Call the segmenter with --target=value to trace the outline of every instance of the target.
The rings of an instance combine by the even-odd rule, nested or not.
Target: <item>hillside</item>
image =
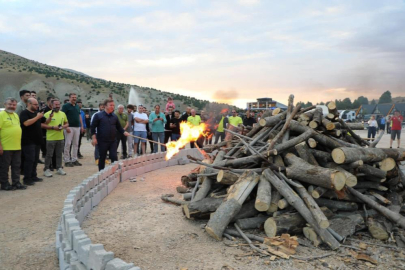
[[[0,50],[0,104],[3,104],[5,97],[13,97],[19,99],[18,91],[22,89],[35,90],[39,99],[44,101],[49,96],[57,97],[62,100],[66,99],[69,93],[76,93],[83,103],[84,107],[97,107],[97,104],[107,98],[110,93],[113,93],[115,101],[121,104],[128,104],[128,99],[130,88],[133,87],[138,94],[137,104],[144,104],[149,110],[156,104],[165,105],[168,97],[173,97],[176,107],[183,111],[188,106],[196,108],[200,110],[205,109],[219,109],[230,106],[223,104],[211,103],[206,100],[201,100],[191,97],[170,93],[152,88],[109,81],[91,77],[81,72],[69,69],[56,67],[36,62],[8,52]]]

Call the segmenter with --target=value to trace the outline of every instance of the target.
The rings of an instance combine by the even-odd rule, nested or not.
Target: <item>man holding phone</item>
[[[52,159],[53,154],[55,151],[56,160],[55,169],[57,169],[57,174],[62,175],[67,175],[62,169],[62,155],[64,147],[64,132],[69,126],[67,118],[65,113],[59,110],[61,106],[59,100],[54,99],[52,102],[53,109],[44,114],[45,122],[41,124],[41,128],[47,129],[46,137],[47,147],[47,152],[45,162],[45,168],[44,176],[48,177],[52,177],[52,174],[50,170],[50,166]]]

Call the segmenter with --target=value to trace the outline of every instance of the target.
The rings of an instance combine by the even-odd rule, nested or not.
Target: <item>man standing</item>
[[[69,125],[64,132],[65,140],[64,153],[63,158],[64,156],[65,166],[67,167],[82,166],[82,164],[78,162],[77,158],[78,150],[78,145],[80,133],[83,132],[83,128],[82,119],[80,113],[80,109],[77,103],[76,104],[77,96],[74,92],[69,95],[69,102],[63,105],[62,110],[66,115]],[[72,155],[70,155],[70,148],[72,145]]]
[[[103,112],[105,108],[104,103],[99,103],[99,111],[92,115],[90,123],[90,135],[91,133],[91,124],[96,114]],[[96,165],[100,164],[99,163],[100,156],[99,152],[99,148],[98,145],[95,145],[95,149],[94,154]],[[105,163],[109,164],[108,160],[106,160]],[[97,134],[97,130],[96,128],[96,132]]]
[[[37,95],[36,91],[30,91],[31,95],[31,98],[37,99]]]
[[[152,134],[152,138],[155,142],[159,141],[162,144],[164,143],[164,135],[165,137],[164,131],[164,127],[166,123],[166,119],[165,115],[161,112],[160,111],[160,107],[161,106],[157,105],[155,107],[155,111],[150,114],[149,118],[149,122],[151,129]],[[154,142],[154,146],[153,153],[157,153],[158,151],[158,144]],[[161,152],[163,152],[166,150],[164,145],[162,145],[161,146]]]
[[[394,141],[397,136],[397,144],[398,142],[397,148],[400,148],[400,140],[402,127],[403,117],[397,109],[394,113],[394,115],[391,119],[392,122],[391,133],[390,148],[392,148],[393,141]]]
[[[80,111],[81,123],[81,129],[79,137],[78,148],[78,152],[77,156],[79,159],[83,158],[83,156],[80,151],[81,144],[82,138],[87,127],[86,124],[86,120],[84,111],[82,109],[82,101],[80,100],[78,100],[77,103],[79,107]]]
[[[219,142],[219,138],[221,138],[221,142],[224,141],[225,137],[225,134],[224,129],[226,126],[228,122],[228,118],[226,116],[226,110],[222,110],[220,114],[217,118],[216,116],[216,123],[218,123],[217,129],[215,133],[215,143],[213,144],[217,144]]]
[[[171,136],[171,131],[170,124],[171,120],[174,116],[173,109],[171,106],[169,106],[167,112],[165,114],[166,119],[165,130],[165,136],[164,143],[166,144],[169,140]]]
[[[133,134],[134,117],[134,113],[133,115],[134,109],[135,108],[133,105],[129,104],[127,106],[127,113],[128,125],[126,129],[127,132],[131,134],[132,132]],[[127,138],[126,136],[127,141],[128,151],[128,157],[132,158],[134,150],[133,144],[133,140],[134,138],[130,136],[128,136]]]
[[[249,107],[246,114],[246,118],[243,120],[243,124],[244,126],[248,126],[253,127],[253,125],[257,123],[253,112],[253,116],[252,113],[250,110],[250,107]]]
[[[194,126],[199,126],[201,122],[201,118],[198,114],[197,116],[196,113],[195,109],[192,109],[191,112],[191,116],[188,117],[187,122],[192,124]],[[198,147],[202,148],[203,146],[203,140],[204,138],[201,134],[200,136],[196,142],[198,146]],[[190,148],[195,148],[195,142],[194,141],[190,142]]]
[[[182,116],[181,118],[182,122],[187,122],[188,117],[191,116],[191,107],[187,107],[186,110],[186,111]]]
[[[114,101],[110,99],[104,101],[105,110],[99,113],[95,114],[91,124],[92,142],[93,146],[98,145],[100,157],[98,165],[100,171],[105,168],[105,161],[107,154],[109,151],[109,156],[112,162],[117,161],[117,142],[116,140],[117,130],[122,134],[128,137],[129,133],[124,130],[120,124],[117,116],[113,113],[115,108]]]
[[[14,112],[18,114],[18,117],[22,111],[26,109],[28,100],[31,96],[31,91],[27,90],[21,90],[19,93],[21,101],[17,103],[17,106]]]
[[[24,174],[23,183],[26,185],[32,185],[36,182],[40,182],[43,180],[37,177],[37,166],[39,158],[40,149],[42,142],[42,133],[41,122],[44,115],[42,112],[38,112],[38,101],[34,98],[29,98],[28,100],[27,109],[21,112],[20,117],[21,126],[22,130],[22,138],[21,142],[22,146],[22,152],[24,156]]]
[[[180,116],[180,111],[176,110],[174,113],[174,117],[171,120],[170,124],[170,128],[172,132],[171,133],[171,140],[173,141],[177,141],[180,137],[181,136],[180,131],[180,125],[181,121]]]
[[[139,112],[135,112],[134,117],[134,135],[138,137],[141,137],[142,139],[138,138],[134,138],[134,153],[138,153],[138,144],[141,143],[142,155],[146,154],[146,143],[147,133],[147,129],[146,127],[149,122],[149,119],[146,113],[144,113],[144,109],[141,104],[140,106],[139,104],[138,109]]]
[[[87,141],[90,141],[91,136],[90,125],[91,118],[89,113],[87,110],[85,113],[85,117],[86,133],[86,137]]]
[[[52,104],[53,110],[49,111],[44,115],[45,121],[46,122],[41,125],[43,129],[47,129],[46,137],[47,139],[47,152],[45,161],[44,176],[48,177],[52,177],[50,167],[53,155],[55,155],[55,162],[53,165],[59,175],[67,175],[62,169],[62,155],[64,147],[64,132],[69,126],[69,124],[65,113],[60,110],[60,101],[53,98]]]
[[[238,126],[243,125],[243,121],[241,117],[237,114],[236,110],[232,110],[232,116],[228,118],[228,120],[229,124],[235,127],[240,127]]]
[[[126,131],[129,124],[128,121],[128,117],[126,113],[124,113],[124,106],[120,104],[118,107],[118,109],[116,112],[119,122],[122,128]],[[116,135],[117,143],[117,147],[118,149],[119,145],[121,141],[122,149],[122,154],[121,159],[126,159],[127,157],[127,137],[117,130],[117,137]]]
[[[0,181],[2,190],[26,189],[26,186],[20,183],[21,150],[21,137],[22,133],[20,125],[20,121],[18,115],[14,111],[16,110],[17,102],[14,98],[6,98],[4,105],[5,105],[5,110],[0,112]],[[11,165],[11,173],[12,185],[10,185],[8,178],[8,172]]]

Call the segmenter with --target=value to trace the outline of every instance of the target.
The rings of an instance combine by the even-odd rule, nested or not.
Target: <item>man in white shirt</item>
[[[146,124],[150,123],[149,122],[149,119],[147,115],[144,111],[144,107],[140,105],[139,107],[138,105],[138,112],[134,112],[134,136],[140,137],[143,138],[143,139],[138,138],[134,138],[134,156],[136,155],[138,147],[138,143],[141,142],[142,155],[143,154],[145,154],[146,150],[146,140],[143,140],[148,138],[147,137],[147,133]]]

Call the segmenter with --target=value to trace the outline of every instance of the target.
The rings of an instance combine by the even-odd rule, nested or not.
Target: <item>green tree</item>
[[[348,109],[352,108],[352,103],[350,99],[351,98],[346,98],[342,101],[342,105],[343,109]]]
[[[361,96],[357,98],[357,100],[359,103],[360,104],[369,104],[368,98],[364,97],[365,96]]]
[[[352,104],[352,108],[355,109],[359,108],[361,104],[357,98]]]
[[[392,101],[391,92],[389,91],[385,91],[381,96],[379,99],[378,104],[387,103],[392,103]]]
[[[376,100],[374,99],[373,99],[370,104],[373,105],[377,104],[376,103]]]

